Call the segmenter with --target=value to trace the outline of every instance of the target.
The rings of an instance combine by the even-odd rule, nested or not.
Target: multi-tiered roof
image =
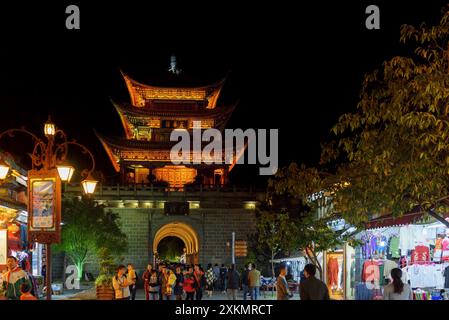
[[[171,147],[178,142],[169,141],[172,130],[179,129],[193,130],[193,121],[201,121],[202,129],[213,128],[223,130],[236,105],[224,106],[218,106],[217,103],[225,80],[207,86],[187,87],[166,87],[143,84],[139,82],[122,72],[130,97],[131,103],[112,102],[120,117],[125,133],[124,137],[107,137],[96,133],[103,145],[116,171],[125,173],[127,168],[147,168],[158,173],[170,171],[169,173],[176,175],[176,171],[186,173],[190,182],[196,175],[196,169],[193,165],[188,168],[181,166],[171,166],[170,153]],[[161,169],[167,167],[165,171]]]

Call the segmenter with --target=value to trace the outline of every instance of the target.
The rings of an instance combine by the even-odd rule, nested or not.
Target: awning
[[[403,216],[395,218],[390,215],[388,216],[376,218],[365,224],[366,229],[384,228],[385,227],[400,226],[417,223],[418,221],[422,219],[425,213],[421,212],[411,212],[403,215]],[[449,217],[449,213],[445,213],[444,218]]]

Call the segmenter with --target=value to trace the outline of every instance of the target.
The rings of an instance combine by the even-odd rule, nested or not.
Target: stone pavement
[[[88,289],[76,291],[66,291],[61,295],[53,295],[53,300],[96,300],[96,292],[94,287]],[[221,292],[214,291],[212,297],[208,297],[207,294],[203,294],[203,300],[227,300],[227,295]],[[276,300],[276,292],[265,292],[261,292],[259,300]],[[136,300],[145,300],[145,293],[143,289],[137,289]],[[238,300],[243,300],[243,295],[241,290],[238,295]],[[299,300],[299,296],[296,292],[292,300]],[[250,300],[249,296],[247,300]]]

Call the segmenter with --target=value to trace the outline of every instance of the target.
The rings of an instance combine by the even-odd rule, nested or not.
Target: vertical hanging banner
[[[52,170],[44,170],[42,169],[38,171],[34,170],[28,171],[28,185],[29,199],[28,203],[29,221],[28,235],[29,241],[41,243],[60,243],[61,205],[61,181],[58,173],[56,169]]]
[[[6,265],[7,255],[8,246],[7,245],[8,240],[7,233],[7,229],[0,229],[0,265]]]

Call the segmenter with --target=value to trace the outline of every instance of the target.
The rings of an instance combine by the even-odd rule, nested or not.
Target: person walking
[[[181,268],[182,267],[178,266],[176,268],[176,274],[175,272],[176,279],[174,287],[174,294],[176,298],[176,300],[182,300],[183,296],[183,285],[184,277],[182,273],[181,272]]]
[[[133,265],[130,263],[128,263],[127,268],[127,275],[128,281],[130,284],[129,288],[130,292],[130,296],[131,300],[135,300],[137,288],[136,284],[137,282],[138,277]]]
[[[213,268],[214,276],[215,279],[214,284],[214,290],[219,291],[220,289],[221,284],[220,283],[220,268],[217,263],[216,263]]]
[[[130,296],[130,292],[129,287],[131,284],[125,274],[126,272],[126,267],[123,265],[119,265],[115,276],[113,276],[112,282],[115,293],[115,299],[118,300],[129,300]]]
[[[156,270],[152,270],[149,278],[148,285],[148,290],[149,300],[159,300],[159,293],[161,285],[159,281],[159,279],[158,274]]]
[[[199,265],[195,265],[194,274],[195,283],[196,293],[196,300],[202,300],[203,294],[203,289],[205,280],[204,277],[204,272],[201,270]]]
[[[391,276],[392,282],[384,287],[383,300],[413,300],[413,294],[411,289],[408,284],[403,283],[402,279],[402,272],[400,268],[395,268],[391,270]]]
[[[315,277],[316,271],[316,266],[312,264],[307,264],[304,268],[304,272],[305,280],[301,281],[300,286],[300,300],[330,300],[328,288],[325,283]]]
[[[243,292],[243,300],[247,300],[248,295],[250,291],[249,290],[249,273],[251,269],[251,265],[250,264],[246,264],[245,267],[244,271],[243,271],[241,279]]]
[[[164,297],[163,296],[162,290],[163,276],[164,278],[163,269],[166,267],[162,264],[159,264],[158,267],[158,281],[160,285],[159,286],[159,300],[163,300]]]
[[[228,300],[237,300],[237,293],[239,289],[240,283],[240,275],[236,269],[235,268],[235,264],[232,264],[230,269],[228,270],[227,275],[227,283],[226,288],[227,286],[227,292]]]
[[[195,286],[195,280],[192,273],[186,273],[185,278],[184,276],[183,288],[186,294],[186,300],[194,300],[194,295],[196,291]]]
[[[176,282],[176,277],[173,272],[169,269],[165,267],[163,269],[162,292],[164,301],[165,300],[172,300],[173,294],[173,288]]]
[[[252,263],[251,267],[251,271],[249,271],[248,276],[249,286],[251,298],[251,300],[258,300],[260,291],[261,279],[261,274],[259,270],[257,270],[255,263]]]
[[[228,271],[224,264],[222,264],[220,270],[220,280],[221,288],[220,288],[223,293],[226,294],[226,279],[227,271]]]
[[[26,272],[19,267],[17,258],[13,256],[8,256],[6,261],[8,270],[3,277],[4,281],[3,285],[6,291],[5,296],[10,300],[19,300],[22,294],[20,289],[22,284],[28,284],[31,288],[31,282]]]
[[[208,295],[209,298],[211,298],[213,293],[213,287],[215,282],[215,278],[214,271],[212,267],[212,264],[209,264],[205,275],[206,279],[206,291]]]
[[[148,263],[147,268],[144,272],[142,278],[144,282],[144,287],[145,295],[147,302],[149,299],[149,283],[150,279],[153,269],[151,264],[149,264]]]
[[[277,300],[288,300],[293,297],[293,296],[289,289],[287,280],[286,279],[287,271],[287,267],[283,264],[280,268],[280,273],[278,277],[276,282],[276,286]]]

